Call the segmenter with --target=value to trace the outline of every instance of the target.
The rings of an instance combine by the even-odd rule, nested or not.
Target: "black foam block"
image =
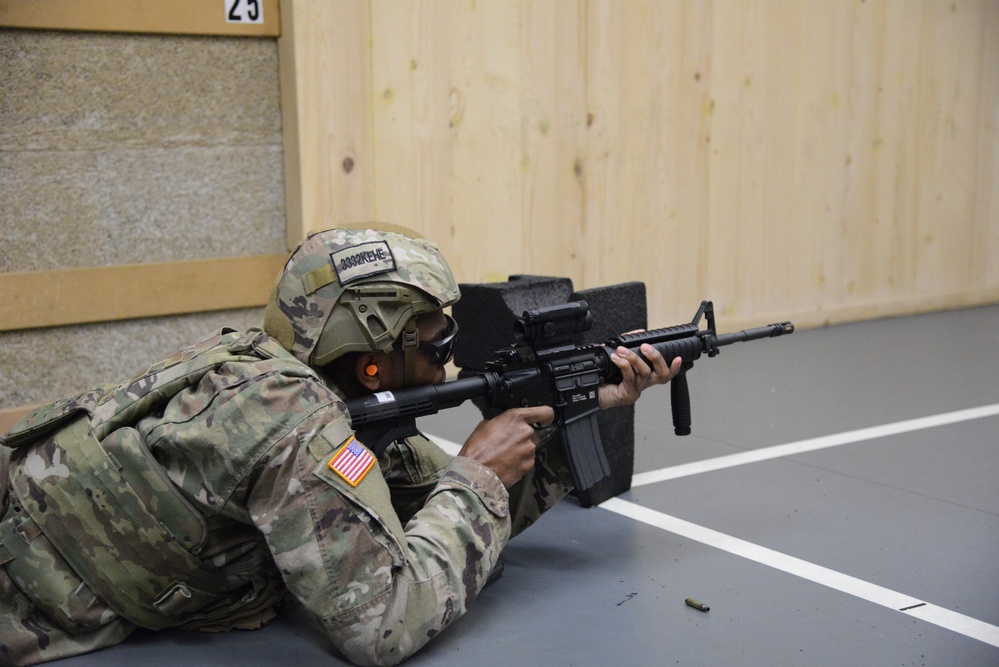
[[[566,303],[573,290],[572,280],[566,278],[520,275],[514,275],[506,283],[460,284],[461,298],[452,308],[452,313],[460,329],[455,348],[455,365],[462,369],[481,370],[485,368],[485,362],[493,358],[494,352],[514,342],[514,323],[522,317],[525,310]]]
[[[618,334],[648,328],[645,284],[640,282],[630,282],[616,285],[581,290],[570,295],[569,301],[585,300],[593,317],[593,327],[584,336],[584,344],[595,344],[604,342]],[[577,491],[576,495],[582,505],[593,506],[630,489],[634,468],[634,406],[625,406],[602,411],[598,415],[598,424],[601,438],[612,474],[586,491]]]
[[[579,337],[576,344],[593,344],[603,342],[617,334],[647,327],[646,293],[644,283],[633,282],[573,292],[572,280],[566,278],[520,275],[512,276],[507,283],[460,284],[462,299],[452,307],[452,313],[460,328],[455,354],[455,364],[462,369],[462,375],[482,369],[495,352],[514,341],[514,323],[529,309],[562,304],[569,301],[586,300],[593,315],[593,328]],[[628,406],[599,412],[598,419],[600,435],[612,473],[590,489],[575,494],[583,506],[592,506],[630,489],[634,460],[634,407]],[[495,416],[482,401],[474,401],[486,417]]]
[[[586,301],[593,319],[593,325],[590,331],[583,335],[583,344],[601,343],[619,334],[640,329],[648,328],[645,284],[640,282],[629,282],[615,285],[587,289],[574,292],[568,297],[569,301]]]

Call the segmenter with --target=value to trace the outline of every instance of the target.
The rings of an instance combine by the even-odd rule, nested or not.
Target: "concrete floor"
[[[682,439],[672,435],[666,389],[650,391],[636,410],[636,473],[633,490],[596,508],[584,509],[568,499],[507,547],[505,576],[483,593],[471,611],[406,664],[415,666],[516,665],[582,666],[723,665],[999,665],[999,306],[800,331],[788,338],[727,347],[718,358],[699,360],[690,374],[694,434]],[[117,648],[52,664],[68,667],[123,665],[248,665],[347,664],[333,656],[317,625],[299,610],[258,631],[213,635],[142,633]],[[474,407],[464,406],[423,421],[424,431],[459,443],[478,418]],[[711,606],[707,614],[684,605],[687,596]]]

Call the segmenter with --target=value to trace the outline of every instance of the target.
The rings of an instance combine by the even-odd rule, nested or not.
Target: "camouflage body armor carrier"
[[[118,386],[105,385],[35,410],[20,421],[7,436],[6,445],[14,449],[10,466],[10,500],[0,526],[0,564],[33,603],[70,634],[89,632],[120,617],[148,629],[223,630],[258,627],[275,616],[273,608],[280,596],[279,587],[261,577],[263,559],[271,558],[263,542],[236,566],[218,567],[197,557],[207,534],[205,519],[171,482],[132,425],[215,368],[232,361],[272,359],[284,373],[314,376],[313,372],[277,344],[254,330],[243,336],[224,328],[218,335],[181,352],[137,378]]]

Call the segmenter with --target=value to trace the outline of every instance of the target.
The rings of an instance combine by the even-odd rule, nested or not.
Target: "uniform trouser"
[[[9,577],[5,567],[0,566],[0,665],[15,667],[40,663],[81,654],[117,644],[126,638],[134,628],[131,624],[120,620],[115,620],[93,632],[76,635],[69,634],[56,625],[22,593],[18,584],[28,586],[31,582],[15,582]],[[10,450],[0,447],[0,518],[6,515],[8,504],[8,474]]]

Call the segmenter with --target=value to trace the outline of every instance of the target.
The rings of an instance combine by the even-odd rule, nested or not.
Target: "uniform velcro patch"
[[[357,441],[351,435],[336,452],[328,462],[328,467],[335,472],[351,486],[356,487],[375,463],[376,459],[372,453]]]
[[[390,272],[396,270],[396,264],[389,245],[385,240],[360,244],[339,250],[330,254],[331,259],[339,281],[341,285],[346,285],[351,282],[374,275]]]

